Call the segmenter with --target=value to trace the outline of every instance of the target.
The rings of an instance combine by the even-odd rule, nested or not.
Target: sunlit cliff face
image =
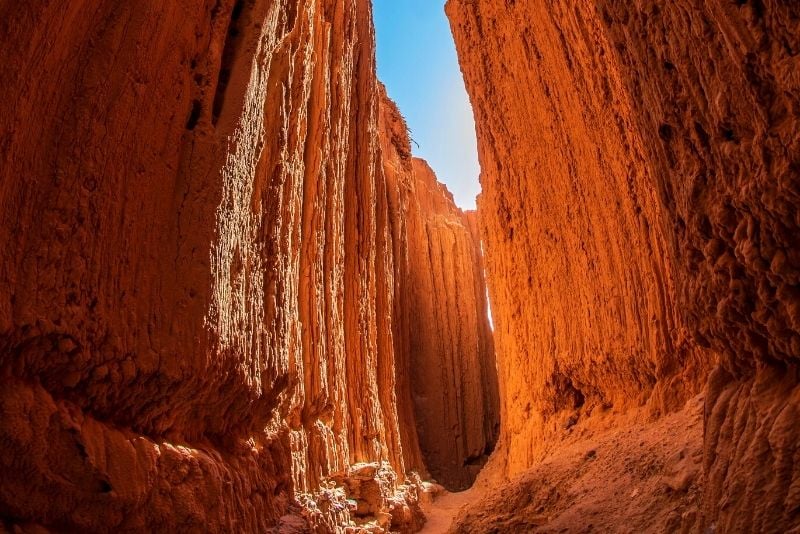
[[[478,481],[455,530],[578,528],[590,513],[601,529],[750,532],[797,530],[798,358],[800,354],[799,81],[800,9],[792,3],[677,0],[639,5],[611,0],[537,1],[449,0],[447,10],[475,117],[483,184],[477,212],[462,212],[425,162],[413,157],[406,123],[377,80],[371,3],[367,0],[203,0],[125,3],[97,0],[50,3],[36,0],[0,6],[0,61],[7,97],[0,102],[0,476],[0,520],[9,531],[142,530],[269,532],[418,531],[439,486],[458,491]],[[487,285],[493,303],[494,337],[487,320]]]
[[[264,532],[276,526],[328,532],[356,524],[410,531],[421,525],[420,480],[434,472],[453,488],[469,485],[496,438],[498,403],[478,241],[473,223],[421,162],[411,160],[406,126],[376,80],[371,7],[369,1],[238,1],[124,4],[83,0],[66,5],[22,4],[2,8],[0,65],[14,82],[4,105],[0,210],[3,257],[0,288],[1,448],[0,515],[6,525],[38,525],[59,530],[160,529]],[[434,446],[444,424],[456,438],[447,450]],[[446,395],[448,403],[424,404],[421,395]]]
[[[705,391],[704,477],[699,514],[689,514],[681,528],[718,528],[728,532],[796,528],[793,468],[797,427],[798,295],[798,139],[798,10],[794,5],[767,2],[685,1],[640,5],[610,0],[580,1],[557,5],[536,1],[506,2],[450,0],[446,6],[476,117],[483,186],[479,210],[494,317],[502,407],[500,449],[502,469],[511,476],[535,464],[547,451],[547,436],[559,433],[551,422],[643,405],[658,415],[677,409],[694,392]]]

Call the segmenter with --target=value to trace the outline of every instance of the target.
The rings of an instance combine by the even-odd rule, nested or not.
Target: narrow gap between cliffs
[[[499,432],[499,398],[493,344],[493,321],[482,258],[483,252],[476,209],[480,190],[476,135],[473,114],[456,54],[454,42],[444,10],[444,1],[414,0],[399,2],[392,0],[373,0],[376,33],[378,78],[385,84],[389,98],[395,102],[407,125],[415,156],[427,161],[451,196],[454,210],[463,210],[463,220],[477,248],[472,279],[481,285],[476,324],[476,349],[459,345],[453,350],[447,350],[447,340],[461,337],[441,326],[439,352],[434,354],[423,340],[412,348],[410,376],[417,432],[425,466],[432,477],[450,491],[461,491],[470,488],[493,451]],[[469,391],[464,374],[477,373],[483,387],[479,410],[468,404]],[[452,392],[431,391],[430,366],[434,366],[455,384]],[[446,417],[444,404],[451,403],[449,394],[457,398],[459,423],[454,423]],[[469,432],[479,432],[485,440],[482,447],[475,446],[476,438]],[[447,307],[462,305],[448,301]]]

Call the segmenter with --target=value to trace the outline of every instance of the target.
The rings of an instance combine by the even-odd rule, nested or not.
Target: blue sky
[[[376,31],[378,76],[386,85],[389,96],[397,103],[411,130],[411,137],[420,145],[411,144],[415,155],[426,159],[437,174],[438,178],[448,186],[459,206],[466,209],[475,209],[475,196],[481,191],[478,180],[479,172],[473,115],[464,86],[448,22],[444,13],[444,0],[373,0]]]

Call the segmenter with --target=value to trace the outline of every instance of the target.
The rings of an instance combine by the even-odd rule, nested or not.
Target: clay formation
[[[499,516],[514,512],[514,501],[496,498],[517,491],[501,481],[523,472],[533,478],[571,432],[597,432],[598,419],[644,408],[652,419],[680,411],[690,418],[685,402],[698,392],[704,392],[703,473],[699,511],[670,524],[683,530],[730,532],[789,531],[800,526],[797,457],[800,420],[797,366],[800,355],[800,218],[800,138],[796,130],[800,120],[800,7],[792,2],[678,0],[637,3],[612,0],[538,1],[449,0],[446,6],[475,113],[482,169],[479,211],[493,310],[502,407],[500,443],[486,476],[499,478],[485,504]],[[536,528],[551,529],[559,522],[539,519]],[[665,526],[655,518],[643,527],[657,529]],[[603,424],[621,427],[628,424],[622,420]]]
[[[449,0],[446,7],[476,120],[482,175],[478,212],[462,212],[425,162],[413,157],[405,121],[376,77],[371,0],[70,0],[30,0],[0,4],[0,163],[0,530],[14,532],[414,532],[426,526],[460,532],[795,532],[800,530],[800,129],[800,2],[764,0],[505,0]],[[486,284],[491,298],[494,332],[489,324]]]
[[[3,165],[0,180],[0,377],[0,516],[7,527],[100,531],[123,530],[264,532],[276,527],[327,532],[357,524],[410,531],[423,522],[417,504],[430,450],[417,444],[417,432],[438,432],[415,413],[415,382],[451,396],[445,415],[461,441],[441,473],[467,485],[476,473],[470,462],[492,447],[497,419],[496,386],[490,384],[492,348],[486,317],[479,246],[465,218],[431,175],[419,200],[413,172],[390,177],[392,165],[410,167],[410,156],[380,142],[391,135],[407,147],[406,130],[389,134],[381,111],[390,106],[376,80],[371,5],[366,1],[247,0],[133,3],[81,0],[67,3],[25,2],[0,7],[0,69],[10,84],[0,109]],[[460,244],[431,258],[422,254],[429,235],[417,231],[439,216],[455,225],[430,239]],[[413,322],[434,315],[439,326],[451,328],[452,337],[425,341],[418,356]],[[453,271],[435,294],[415,293],[408,274]],[[457,289],[463,305],[424,303]]]

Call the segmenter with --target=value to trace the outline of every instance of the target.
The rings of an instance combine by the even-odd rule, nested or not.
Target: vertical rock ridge
[[[406,124],[396,106],[385,98],[382,107],[383,128],[381,138],[384,155],[384,168],[389,186],[398,192],[394,195],[403,206],[402,228],[404,249],[400,255],[401,266],[397,276],[400,301],[406,303],[397,321],[400,346],[397,353],[407,355],[408,377],[399,388],[408,395],[398,406],[406,409],[404,417],[416,420],[413,443],[418,442],[420,447],[413,455],[419,464],[420,456],[435,479],[450,489],[464,489],[470,486],[496,441],[499,419],[497,380],[491,329],[489,325],[480,243],[468,215],[456,207],[452,196],[424,160],[412,157]]]
[[[57,530],[147,530],[269,532],[272,528],[335,532],[356,524],[409,532],[420,525],[418,472],[427,473],[419,444],[412,392],[420,377],[440,365],[457,374],[477,357],[491,358],[490,339],[477,310],[483,297],[476,241],[461,229],[459,248],[440,251],[454,276],[467,276],[458,290],[470,309],[438,308],[438,320],[461,330],[444,345],[425,350],[425,368],[416,368],[412,322],[421,297],[412,300],[408,274],[431,270],[430,258],[416,254],[425,236],[407,230],[440,210],[460,225],[460,213],[439,187],[417,191],[409,161],[407,132],[383,121],[388,102],[376,79],[371,4],[368,0],[233,0],[125,3],[91,0],[57,4],[38,0],[0,6],[0,69],[9,81],[8,99],[0,104],[0,255],[0,471],[0,517],[6,526],[38,525]],[[466,412],[458,406],[490,406],[484,395],[491,364],[453,400],[456,415],[466,453],[472,454],[492,438],[481,413]],[[481,338],[466,350],[461,339],[480,328]]]
[[[555,416],[565,421],[612,407],[622,410],[651,400],[656,411],[679,407],[703,378],[700,354],[681,327],[674,301],[675,288],[666,235],[659,224],[663,214],[647,166],[640,165],[645,151],[631,124],[634,119],[617,69],[600,59],[614,52],[583,3],[573,9],[536,2],[514,4],[508,8],[481,3],[449,2],[448,7],[467,85],[475,109],[482,167],[479,219],[482,227],[492,299],[504,405],[501,445],[508,453],[509,476],[530,465],[540,455],[545,421]],[[463,49],[478,40],[482,43],[472,55]],[[675,382],[685,367],[696,371]],[[587,68],[596,57],[597,68]]]
[[[496,481],[523,474],[469,512],[478,523],[539,528],[570,503],[576,473],[616,474],[613,455],[584,447],[580,432],[605,425],[604,448],[628,445],[639,430],[648,433],[611,481],[644,480],[666,530],[792,532],[799,528],[800,194],[800,3],[771,0],[572,0],[448,0],[447,7],[478,129],[483,191],[477,212],[462,212],[425,162],[412,157],[406,124],[376,77],[371,0],[29,1],[0,3],[0,77],[7,82],[0,110],[0,516],[3,529],[85,531],[340,532],[349,529],[412,531],[420,527],[420,476],[432,476],[452,490],[469,486],[496,445],[486,477]],[[541,461],[563,446],[573,456],[564,463]],[[496,329],[489,324],[484,269],[488,276]],[[686,434],[671,440],[672,425],[685,425]],[[535,517],[519,517],[519,507],[538,510]],[[563,477],[553,486],[539,477]]]
[[[419,437],[423,455],[434,478],[453,491],[469,487],[494,446],[497,436],[499,411],[493,346],[484,289],[480,243],[472,231],[466,214],[456,207],[450,193],[437,180],[432,170],[424,160],[413,158],[412,163],[412,191],[409,224],[409,271],[404,278],[409,285],[412,316],[411,366],[414,371],[412,389]]]
[[[479,209],[495,323],[502,406],[499,471],[510,476],[535,464],[562,429],[593,411],[647,404],[657,414],[672,410],[700,387],[705,390],[704,491],[701,514],[684,517],[687,528],[727,531],[787,531],[797,528],[797,329],[798,203],[798,28],[800,12],[796,3],[727,0],[630,3],[608,0],[584,0],[568,3],[448,0],[447,9],[477,122],[483,189]]]

